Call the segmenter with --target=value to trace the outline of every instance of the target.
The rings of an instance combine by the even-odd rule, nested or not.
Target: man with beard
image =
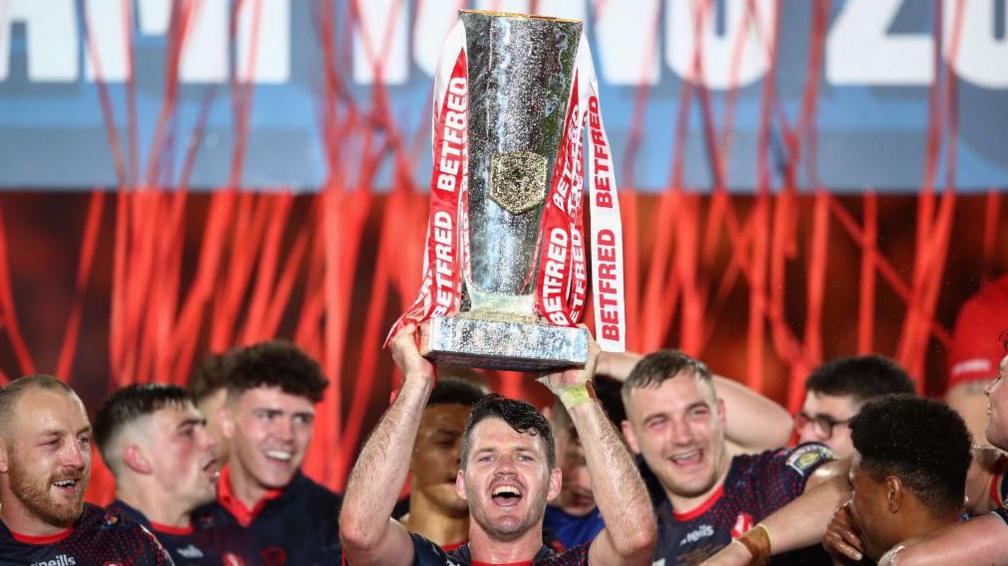
[[[52,376],[36,375],[18,379],[0,389],[0,564],[40,564],[64,566],[83,566],[121,563],[135,566],[172,564],[171,560],[155,539],[142,527],[113,511],[106,511],[82,501],[91,471],[91,428],[81,399],[65,384]]]
[[[260,545],[263,559],[269,565],[335,563],[339,560],[337,515],[341,497],[305,476],[299,469],[312,436],[315,408],[329,383],[318,364],[294,345],[283,341],[270,341],[235,351],[227,381],[227,399],[221,414],[221,432],[229,446],[229,461],[221,470],[217,502],[197,513],[198,520],[209,521],[210,528],[232,528],[237,525],[246,530],[250,538]]]
[[[486,394],[475,384],[456,378],[442,378],[434,388],[422,415],[410,461],[411,485],[408,512],[399,520],[408,530],[423,536],[446,549],[453,549],[465,542],[468,536],[469,514],[466,502],[455,493],[455,479],[459,466],[460,439],[473,405]]]
[[[206,429],[206,420],[196,408],[186,391],[176,386],[156,384],[130,385],[114,393],[98,411],[94,424],[94,439],[104,460],[116,479],[116,500],[110,507],[151,530],[170,554],[177,566],[189,565],[249,563],[255,559],[241,529],[213,530],[192,523],[191,514],[198,506],[214,501],[218,469],[214,453],[215,443]]]
[[[731,456],[725,443],[726,404],[717,397],[712,376],[705,364],[677,350],[665,350],[649,354],[638,363],[624,383],[622,392],[628,420],[623,422],[623,432],[633,452],[640,454],[662,488],[657,507],[659,533],[656,558],[659,564],[697,564],[730,543],[753,525],[801,494],[808,486],[846,472],[845,467],[829,462],[833,456],[824,445],[813,443],[800,445],[796,448],[771,450],[756,454]]]
[[[395,502],[395,488],[405,480],[407,455],[411,452],[423,409],[435,381],[435,368],[416,350],[416,326],[411,324],[400,330],[392,341],[393,357],[405,376],[399,393],[366,444],[350,476],[340,520],[346,557],[353,566],[380,565],[533,564],[607,564],[649,564],[654,545],[655,525],[646,490],[631,459],[592,393],[590,382],[598,355],[598,345],[591,341],[587,366],[549,375],[541,380],[563,401],[583,441],[595,496],[607,526],[591,543],[554,556],[542,543],[542,522],[546,501],[558,496],[562,472],[556,467],[554,440],[547,421],[529,404],[489,394],[474,406],[463,433],[460,464],[455,483],[458,496],[467,502],[471,517],[468,543],[449,553],[422,536],[409,533],[401,524],[389,518]]]

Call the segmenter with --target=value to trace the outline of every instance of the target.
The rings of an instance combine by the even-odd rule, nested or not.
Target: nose
[[[216,452],[217,444],[216,440],[205,427],[197,427],[197,440],[199,446],[209,452]]]
[[[669,427],[671,432],[671,441],[677,445],[687,445],[693,442],[694,436],[693,432],[690,427],[685,421],[679,420],[672,422],[671,426]]]
[[[278,418],[273,419],[271,432],[276,437],[284,441],[292,441],[293,437],[294,425],[291,418]]]
[[[79,442],[69,442],[68,449],[64,451],[63,464],[74,469],[81,470],[85,468],[86,461],[90,460],[90,450],[81,446]]]

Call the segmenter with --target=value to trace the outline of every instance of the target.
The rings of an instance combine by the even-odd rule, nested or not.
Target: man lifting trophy
[[[435,76],[433,119],[433,169],[431,177],[431,207],[425,249],[424,275],[419,296],[392,331],[409,322],[430,322],[422,327],[420,351],[432,361],[486,368],[538,371],[585,363],[588,351],[588,332],[578,325],[587,301],[587,256],[590,252],[595,329],[602,350],[623,351],[625,343],[622,240],[618,200],[610,150],[599,111],[597,87],[590,51],[579,21],[498,12],[460,11],[460,20],[446,39]],[[588,124],[588,193],[591,233],[587,243],[584,233],[583,128]]]

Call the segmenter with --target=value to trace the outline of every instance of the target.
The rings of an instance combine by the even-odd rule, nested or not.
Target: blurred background
[[[601,86],[601,107],[614,151],[625,233],[629,346],[638,352],[677,346],[795,410],[808,371],[838,355],[877,352],[897,358],[930,395],[945,390],[945,355],[957,308],[986,282],[1008,271],[1008,207],[1000,202],[1008,181],[1008,0],[355,0],[0,0],[0,382],[30,372],[52,373],[71,382],[92,411],[112,389],[132,382],[185,382],[192,365],[206,354],[274,337],[290,338],[318,359],[334,384],[321,406],[306,471],[339,490],[359,445],[384,408],[397,378],[382,344],[389,327],[417,293],[428,204],[432,75],[442,43],[460,8],[492,9],[584,19]],[[503,393],[545,403],[549,396],[526,376],[494,371],[486,380]],[[95,490],[109,480],[98,469]]]

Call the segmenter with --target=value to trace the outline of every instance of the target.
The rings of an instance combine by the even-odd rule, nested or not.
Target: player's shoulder
[[[825,463],[836,459],[834,453],[825,445],[815,442],[807,442],[792,448],[785,448],[773,449],[754,454],[743,454],[735,456],[732,461],[732,469],[738,473],[757,475],[777,475],[783,472],[795,473],[803,477],[809,476],[820,466]]]
[[[139,560],[136,564],[167,564],[167,555],[153,534],[139,523],[125,515],[121,510],[103,508],[86,503],[80,519],[74,531],[74,538],[87,541],[89,545],[113,552],[118,551],[129,552]]]

